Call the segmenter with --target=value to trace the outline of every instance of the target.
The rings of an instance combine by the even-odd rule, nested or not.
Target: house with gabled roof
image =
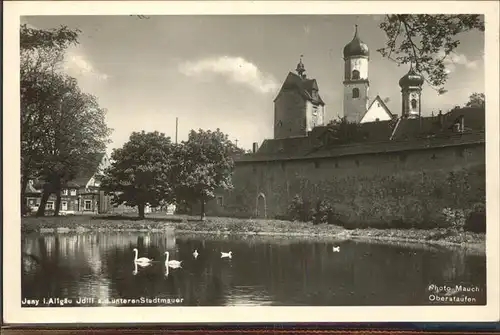
[[[385,103],[378,94],[375,99],[371,103],[365,113],[361,118],[360,123],[374,122],[381,121],[389,121],[398,116],[391,113],[389,109]]]
[[[100,189],[100,175],[110,164],[108,156],[104,153],[94,153],[88,155],[89,164],[79,172],[77,176],[66,184],[61,191],[61,197],[60,212],[62,215],[67,214],[88,214],[105,213],[109,211],[111,207],[110,202],[110,197],[105,195]],[[27,186],[25,196],[26,205],[33,212],[37,210],[41,201],[43,186],[43,182],[36,180],[30,180]],[[56,195],[52,194],[49,198],[46,205],[46,210],[54,210],[56,202]]]

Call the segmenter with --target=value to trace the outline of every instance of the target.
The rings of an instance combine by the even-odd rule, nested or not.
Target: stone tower
[[[343,109],[344,117],[350,122],[360,122],[367,109],[369,97],[368,95],[369,89],[368,69],[369,59],[369,50],[366,44],[362,42],[358,36],[358,30],[356,24],[354,37],[351,42],[346,45],[343,50],[344,66],[345,71],[344,76],[344,90]]]
[[[306,70],[301,58],[296,69],[296,73],[289,72],[277,96],[274,101],[274,139],[280,139],[294,137],[304,137],[315,127],[324,125],[325,115],[325,104],[319,94],[319,90],[318,85],[315,79],[309,78],[305,75]]]
[[[422,85],[424,81],[422,76],[417,73],[411,65],[410,71],[399,80],[399,86],[401,87],[402,99],[402,117],[411,119],[420,117],[421,113],[421,97]]]

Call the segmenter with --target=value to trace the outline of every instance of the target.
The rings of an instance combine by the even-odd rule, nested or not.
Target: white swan
[[[232,251],[228,251],[230,252],[225,253],[227,252],[221,252],[221,258],[232,258]]]
[[[194,250],[193,255],[193,256],[196,260],[199,254],[197,250],[198,249]]]
[[[333,252],[340,252],[340,246],[334,246],[333,248]]]
[[[134,263],[144,267],[145,266],[151,265],[151,263],[153,260],[154,259],[149,259],[145,257],[138,258],[138,251],[135,247],[133,250],[135,254]]]
[[[182,267],[182,261],[173,260],[169,260],[169,252],[167,251],[165,252],[166,256],[165,264],[167,267],[176,268]]]

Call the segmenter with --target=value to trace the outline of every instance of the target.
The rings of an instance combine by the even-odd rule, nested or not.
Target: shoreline
[[[485,234],[466,232],[454,233],[442,228],[428,229],[383,229],[369,228],[349,230],[338,226],[325,224],[315,225],[308,223],[286,221],[207,217],[204,222],[187,216],[149,216],[142,220],[127,216],[95,216],[83,215],[81,216],[44,217],[22,217],[21,222],[21,230],[23,234],[36,233],[44,234],[59,233],[117,232],[160,232],[171,231],[181,234],[200,234],[222,236],[268,236],[294,238],[370,241],[376,241],[380,243],[402,243],[428,245],[469,249],[485,254]]]

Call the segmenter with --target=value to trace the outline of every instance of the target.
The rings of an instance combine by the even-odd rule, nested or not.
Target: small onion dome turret
[[[399,81],[399,85],[402,89],[404,87],[417,86],[422,86],[423,82],[424,82],[424,78],[414,70],[413,66],[412,66],[407,74],[402,77]]]
[[[300,77],[305,78],[305,76],[304,72],[306,71],[305,68],[304,64],[302,62],[302,57],[303,57],[301,54],[300,60],[297,66],[296,71],[299,75]]]
[[[343,52],[344,58],[354,57],[355,56],[369,56],[369,50],[367,45],[361,41],[358,35],[357,29],[357,25],[356,24],[355,33],[353,40],[345,46]]]

